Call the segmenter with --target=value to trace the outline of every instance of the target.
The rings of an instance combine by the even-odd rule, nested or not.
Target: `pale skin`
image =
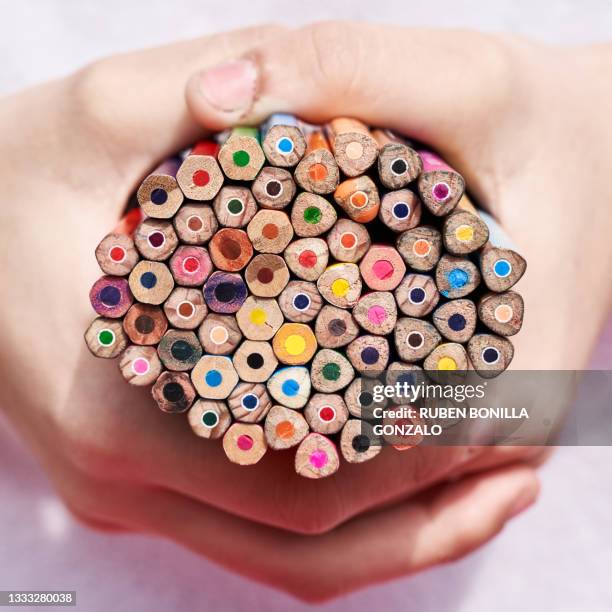
[[[611,285],[606,267],[612,255],[609,167],[612,156],[612,134],[606,114],[610,101],[610,83],[598,76],[610,71],[611,56],[607,47],[551,48],[522,40],[456,31],[425,31],[330,22],[290,32],[274,27],[255,28],[103,60],[69,77],[19,93],[0,102],[3,203],[0,214],[3,299],[0,304],[2,378],[0,405],[48,472],[68,507],[82,520],[99,528],[153,533],[168,537],[238,572],[314,602],[461,557],[491,539],[511,518],[534,502],[539,488],[535,468],[544,455],[539,448],[422,448],[400,453],[387,448],[376,460],[356,467],[344,464],[336,477],[315,483],[292,473],[292,453],[269,453],[257,467],[248,469],[228,464],[220,446],[194,437],[185,419],[160,413],[146,390],[126,386],[113,362],[97,360],[88,354],[81,335],[93,315],[87,301],[88,289],[99,274],[93,255],[94,246],[116,222],[130,193],[156,162],[208,132],[240,122],[258,122],[275,110],[288,111],[318,123],[343,114],[410,134],[440,151],[465,177],[476,197],[495,214],[530,264],[520,286],[529,316],[516,342],[515,368],[583,368],[610,308]],[[245,56],[253,88],[230,79],[210,93],[224,70],[202,75],[202,71]]]

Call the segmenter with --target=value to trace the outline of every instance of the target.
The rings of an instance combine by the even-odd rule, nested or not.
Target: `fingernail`
[[[528,488],[521,492],[514,502],[510,509],[508,516],[509,519],[516,516],[525,510],[532,505],[535,501],[538,493],[531,488]]]
[[[256,65],[252,61],[245,59],[239,59],[226,62],[205,71],[200,75],[199,89],[202,95],[212,107],[220,111],[228,113],[239,113],[244,114],[252,106],[255,94],[257,75]]]

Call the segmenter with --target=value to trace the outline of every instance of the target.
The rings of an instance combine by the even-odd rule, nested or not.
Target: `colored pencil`
[[[269,379],[267,383],[267,387],[270,394],[278,403],[292,409],[302,409],[306,404],[310,395],[311,387],[311,381],[308,369],[302,366],[291,366],[282,368],[276,371]]]
[[[310,399],[304,410],[304,416],[312,432],[329,435],[337,433],[341,430],[348,418],[348,410],[341,396],[337,394],[325,393],[316,393]]]
[[[213,204],[214,212],[219,223],[222,227],[242,228],[248,225],[248,224],[258,211],[258,207],[254,197],[250,189],[244,186],[230,185],[225,185],[219,192],[215,198]]]
[[[340,263],[329,266],[317,280],[317,287],[322,296],[332,305],[342,308],[352,308],[358,301],[362,291],[362,282],[358,266],[351,263]]]
[[[512,249],[504,249],[487,244],[481,251],[480,264],[480,268],[482,272],[482,278],[485,284],[490,291],[501,292],[507,291],[515,285],[524,274],[526,267],[526,261],[522,256]]]
[[[311,379],[313,388],[322,393],[333,393],[339,391],[347,386],[353,379],[355,375],[354,369],[348,359],[335,350],[325,348],[320,350],[315,354],[310,368],[311,374]]]
[[[185,412],[190,408],[194,401],[196,396],[196,392],[188,374],[184,372],[175,372],[163,371],[155,382],[152,388],[152,395],[158,406],[162,411],[170,413],[180,413]]]
[[[279,167],[294,167],[305,154],[306,146],[306,140],[299,126],[299,122],[294,116],[282,113],[277,113],[270,116],[261,127],[262,148],[269,163]]]
[[[329,250],[326,242],[320,238],[305,238],[291,242],[285,250],[283,256],[291,272],[299,279],[309,281],[317,281],[324,272],[327,266],[329,258]]]
[[[167,160],[154,169],[150,175],[144,179],[137,192],[137,200],[142,210],[149,218],[168,219],[174,215],[181,205],[184,199],[184,195],[177,183],[176,175],[181,163],[178,158],[172,158]]]
[[[178,246],[178,237],[171,222],[166,220],[150,219],[145,219],[137,227],[133,237],[135,246],[143,258],[154,261],[163,261],[169,258]]]
[[[251,187],[254,197],[262,208],[279,210],[284,208],[293,200],[296,190],[296,186],[291,172],[283,168],[267,166],[260,171]]]
[[[177,181],[182,191],[188,199],[199,201],[208,201],[213,199],[223,184],[224,178],[216,158],[219,152],[219,148],[217,144],[211,141],[201,141],[195,145],[183,161],[176,174]]]
[[[315,283],[304,281],[290,281],[278,297],[278,303],[284,317],[291,322],[302,323],[306,323],[314,320],[320,311],[323,305],[323,301]]]
[[[424,360],[424,370],[430,374],[437,371],[444,373],[458,371],[465,374],[468,368],[468,357],[465,349],[461,344],[453,342],[439,344]]]
[[[419,193],[423,202],[434,215],[441,216],[448,214],[453,210],[463,195],[465,188],[464,178],[434,153],[430,151],[422,150],[418,152],[423,162],[423,169],[419,177],[418,184]]]
[[[306,191],[321,195],[330,194],[335,190],[339,182],[340,175],[338,165],[331,151],[329,144],[322,131],[315,129],[307,137],[307,147],[304,158],[298,163],[294,173],[295,179],[299,186]]]
[[[96,259],[101,270],[106,274],[110,276],[124,276],[128,275],[139,260],[139,255],[135,247],[134,242],[132,237],[126,234],[122,234],[113,232],[107,235],[98,245],[95,252]]]
[[[131,203],[129,203],[125,213],[113,230],[113,233],[132,236],[136,228],[145,216],[141,208],[139,207],[131,208]]]
[[[475,264],[466,258],[449,255],[443,255],[440,259],[437,265],[435,274],[436,284],[441,295],[445,297],[454,299],[464,297],[471,293],[480,284],[481,278],[480,272]]]
[[[502,293],[495,293],[491,292],[486,294],[481,297],[478,303],[478,317],[487,327],[497,334],[503,336],[512,336],[519,332],[522,326],[524,311],[524,305],[523,298],[517,293],[513,291],[509,291]]]
[[[397,320],[397,306],[393,294],[389,292],[376,291],[365,295],[360,298],[353,310],[353,315],[358,324],[368,333],[378,335],[389,335],[393,330]]]
[[[233,353],[242,340],[242,333],[237,323],[235,316],[230,314],[218,314],[213,312],[207,315],[198,329],[198,338],[203,348],[205,353],[213,355],[228,355]]]
[[[206,302],[209,308],[213,311],[222,314],[231,314],[237,312],[247,298],[248,292],[246,285],[240,275],[217,271],[212,273],[205,283],[203,291]]]
[[[347,348],[347,356],[353,366],[362,376],[373,377],[380,375],[387,365],[389,360],[389,345],[388,341],[385,337],[372,335],[364,335],[358,337],[349,344]]]
[[[247,340],[243,341],[234,354],[232,358],[233,364],[239,377],[242,381],[255,383],[262,382],[266,382],[274,372],[278,365],[278,361],[269,342]]]
[[[206,399],[221,400],[225,400],[230,394],[239,381],[236,371],[230,358],[225,356],[203,355],[199,360],[191,371],[191,379],[194,386],[200,396]]]
[[[174,228],[181,243],[189,245],[201,246],[207,243],[217,231],[219,225],[213,209],[209,205],[205,204],[185,203],[181,207],[173,219]]]
[[[506,338],[492,334],[475,334],[470,340],[467,345],[467,350],[471,363],[480,376],[484,378],[492,378],[497,376],[507,369],[514,356],[514,349],[512,343]]]
[[[137,386],[148,386],[153,384],[158,378],[162,371],[162,364],[154,347],[150,346],[129,345],[122,354],[119,361],[119,368],[124,379],[130,384]]]
[[[249,296],[236,314],[236,320],[242,332],[247,339],[258,341],[266,341],[271,340],[280,328],[283,323],[283,316],[276,300],[272,298],[261,298],[253,296]]]
[[[442,234],[445,248],[452,254],[457,255],[463,255],[471,253],[479,249],[486,244],[489,238],[489,230],[487,225],[482,219],[465,193],[457,205],[456,210],[444,219],[442,230]]]
[[[129,288],[134,297],[140,302],[145,304],[160,305],[167,299],[174,287],[174,279],[168,267],[164,263],[141,260],[134,268],[130,274],[129,279]]]
[[[175,288],[164,303],[163,307],[164,313],[169,323],[176,328],[189,330],[196,329],[202,322],[208,313],[208,310],[202,292],[196,288],[176,287]]]
[[[86,343],[90,351],[94,356],[102,358],[111,359],[119,356],[126,347],[128,343],[128,339],[123,329],[121,320],[102,317],[97,317],[89,326],[84,335]]]
[[[286,286],[289,281],[289,271],[283,258],[278,255],[270,254],[259,254],[254,257],[245,269],[245,279],[248,287],[252,294],[259,297],[275,297],[279,295]]]
[[[253,247],[246,232],[242,230],[234,228],[223,228],[214,235],[209,244],[210,257],[215,267],[223,271],[232,272],[236,272],[242,270],[248,263],[253,255]]]
[[[109,276],[103,276],[95,282],[90,291],[89,295],[91,304],[96,313],[107,318],[121,318],[128,311],[134,300],[134,296],[132,295],[131,286],[125,278]],[[130,274],[130,278],[134,272],[133,270]]]
[[[175,282],[179,285],[189,287],[201,287],[212,272],[213,266],[209,252],[203,247],[186,245],[178,247],[170,259],[168,264]]]
[[[146,304],[136,303],[130,307],[123,320],[123,328],[130,341],[134,344],[141,345],[157,345],[167,330],[168,326],[168,321],[161,307]]]
[[[422,367],[414,364],[407,363],[400,361],[395,361],[390,363],[386,371],[385,382],[388,385],[393,386],[397,383],[411,385],[415,387],[422,383],[426,383],[430,380],[425,374]],[[405,396],[397,395],[393,398],[393,402],[400,405],[408,405],[412,403],[411,397],[407,393]]]
[[[330,252],[334,258],[340,262],[353,263],[358,263],[371,246],[371,240],[366,226],[346,218],[340,218],[333,226],[327,237],[327,241]]]
[[[255,250],[262,253],[267,253],[280,254],[287,246],[293,237],[293,230],[291,223],[287,214],[281,211],[269,210],[260,210],[249,223],[247,227],[247,234]]]
[[[284,450],[298,445],[309,433],[309,427],[306,421],[300,412],[278,405],[271,408],[266,417],[264,428],[265,437],[269,447],[275,450]]]
[[[375,129],[371,132],[379,147],[378,164],[378,175],[381,182],[387,189],[401,189],[417,178],[422,171],[423,163],[417,152],[388,130]]]
[[[174,371],[188,371],[194,368],[202,355],[203,351],[195,333],[188,330],[177,330],[171,329],[166,332],[160,341],[157,348],[159,357],[166,369]]]
[[[230,426],[223,437],[223,447],[227,457],[231,462],[240,465],[253,465],[259,462],[265,454],[267,450],[267,446],[262,427],[257,424],[236,423]]]
[[[232,417],[226,404],[221,401],[197,399],[188,412],[188,421],[194,433],[200,437],[208,439],[220,439],[230,426],[232,421]]]
[[[315,332],[318,343],[321,347],[328,348],[339,348],[348,344],[358,336],[359,332],[359,328],[352,314],[347,310],[331,305],[326,304],[322,308],[317,317],[315,323]]]
[[[230,179],[240,181],[253,181],[264,164],[265,157],[259,142],[259,136],[256,128],[244,127],[236,127],[229,133],[228,137],[222,145],[218,154],[218,161],[225,175]]]
[[[281,363],[289,365],[302,365],[308,363],[312,358],[317,349],[317,343],[316,338],[311,328],[305,324],[297,323],[284,323],[278,330],[274,336],[272,344],[274,352]]]
[[[239,421],[247,423],[253,423],[263,421],[272,406],[271,400],[265,385],[259,383],[239,382],[234,388],[227,399],[228,406],[234,418]]]
[[[427,315],[435,308],[439,301],[440,297],[434,279],[430,276],[423,274],[417,274],[411,273],[406,275],[395,290],[394,294],[398,308],[404,314],[410,317],[423,317]]]
[[[333,152],[339,167],[348,177],[354,177],[364,173],[376,160],[378,152],[378,144],[366,125],[356,119],[348,118],[335,118],[326,125],[326,132]]]
[[[331,203],[323,197],[313,193],[305,192],[301,192],[295,199],[292,206],[291,215],[291,224],[297,236],[304,238],[320,236],[326,232],[333,226],[337,219],[337,214]]]
[[[396,349],[399,356],[404,362],[413,363],[424,360],[441,341],[441,335],[433,325],[425,320],[409,317],[398,319],[394,332],[394,340]]]
[[[336,472],[339,467],[339,459],[337,450],[335,445],[330,439],[323,435],[316,433],[311,433],[303,439],[296,452],[295,459],[295,469],[298,474],[304,477],[312,479],[317,479],[329,476]]]
[[[361,223],[366,223],[375,219],[379,211],[380,205],[380,199],[378,190],[374,182],[366,174],[355,178],[348,179],[339,184],[334,193],[334,198],[338,206],[343,209],[351,220]]]
[[[393,246],[375,244],[370,247],[359,264],[359,269],[362,277],[366,285],[371,289],[375,291],[392,291],[397,287],[403,278],[406,272],[406,267],[402,258],[397,250]]]
[[[404,434],[394,433],[396,427],[403,427],[411,425],[423,426],[424,422],[417,414],[413,414],[409,417],[402,416],[398,417],[394,416],[388,416],[381,421],[383,426],[390,426],[392,428],[390,433],[383,433],[383,438],[386,444],[391,446],[398,451],[408,451],[418,446],[423,440],[423,434],[418,430],[414,433],[408,433]]]
[[[340,446],[341,452],[345,460],[349,463],[362,463],[372,459],[378,455],[382,449],[381,441],[375,436],[372,426],[365,421],[353,418],[346,421],[341,433],[340,442]]]
[[[423,272],[432,270],[438,262],[442,253],[442,239],[441,234],[436,228],[429,226],[420,226],[401,233],[396,240],[396,246],[398,251],[408,266],[414,271]]]
[[[382,197],[379,212],[379,218],[387,227],[396,232],[403,232],[418,226],[421,219],[421,202],[417,195],[409,189],[401,189],[394,191],[389,191]]]
[[[350,415],[359,419],[373,419],[374,409],[383,408],[387,405],[387,400],[384,396],[379,402],[374,399],[373,388],[375,384],[382,382],[374,378],[358,377],[353,380],[344,393],[344,400]]]
[[[475,303],[468,299],[456,299],[445,303],[438,307],[434,312],[432,318],[434,324],[442,336],[452,342],[465,343],[471,338],[475,331],[477,322],[477,313]]]

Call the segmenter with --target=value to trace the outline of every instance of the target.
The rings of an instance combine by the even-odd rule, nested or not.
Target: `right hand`
[[[253,469],[228,464],[220,445],[195,438],[184,419],[159,413],[146,390],[125,386],[114,364],[93,359],[82,344],[82,333],[92,316],[85,298],[98,274],[91,254],[100,237],[113,226],[129,193],[154,163],[198,138],[203,132],[187,114],[179,91],[188,74],[249,52],[260,77],[257,99],[238,112],[222,113],[200,98],[195,77],[188,89],[188,105],[205,129],[217,129],[241,121],[259,121],[272,110],[286,110],[316,121],[344,113],[397,129],[432,144],[462,172],[479,198],[495,212],[530,262],[522,287],[528,314],[517,344],[517,367],[583,367],[609,305],[610,286],[601,287],[603,265],[610,260],[610,213],[594,204],[590,215],[574,215],[576,201],[599,202],[610,196],[606,171],[611,139],[605,123],[605,86],[596,78],[599,50],[565,51],[471,33],[431,32],[348,24],[323,24],[287,33],[277,29],[240,32],[105,60],[69,78],[11,97],[0,104],[3,158],[12,162],[3,180],[7,205],[2,208],[3,285],[12,293],[0,306],[3,370],[0,403],[51,474],[70,508],[91,524],[162,534],[245,574],[311,600],[320,600],[460,556],[493,537],[512,516],[535,500],[538,482],[529,462],[538,460],[540,449],[418,448],[402,454],[389,449],[373,462],[357,466],[344,465],[335,477],[315,483],[294,475],[290,453],[270,453]],[[571,276],[557,273],[559,260],[582,273]],[[599,138],[590,138],[585,125],[599,125]],[[566,144],[569,140],[584,155],[578,162]],[[553,307],[542,296],[562,296]],[[567,341],[567,329],[574,329],[572,347]]]

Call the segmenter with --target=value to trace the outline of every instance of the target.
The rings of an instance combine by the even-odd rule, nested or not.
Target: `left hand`
[[[540,453],[537,449],[418,448],[406,453],[384,452],[376,461],[360,466],[344,465],[337,476],[313,483],[293,474],[290,453],[269,453],[256,467],[248,469],[228,463],[219,444],[207,443],[193,435],[184,417],[173,417],[156,410],[148,390],[125,385],[114,363],[93,359],[82,342],[82,333],[93,316],[87,303],[88,289],[99,274],[93,256],[94,246],[114,225],[136,184],[156,162],[202,136],[202,130],[187,112],[182,91],[189,74],[200,68],[218,64],[272,38],[302,40],[271,27],[243,31],[104,60],[74,75],[0,101],[4,200],[0,215],[3,299],[0,305],[1,353],[0,404],[49,472],[66,504],[78,517],[95,526],[157,533],[175,540],[235,570],[310,600],[319,600],[461,556],[491,538],[513,516],[534,501],[538,487],[535,472],[526,464]],[[438,487],[423,495],[416,494],[433,485]],[[225,119],[227,125],[238,118],[230,114]],[[348,100],[344,112],[355,111]]]

